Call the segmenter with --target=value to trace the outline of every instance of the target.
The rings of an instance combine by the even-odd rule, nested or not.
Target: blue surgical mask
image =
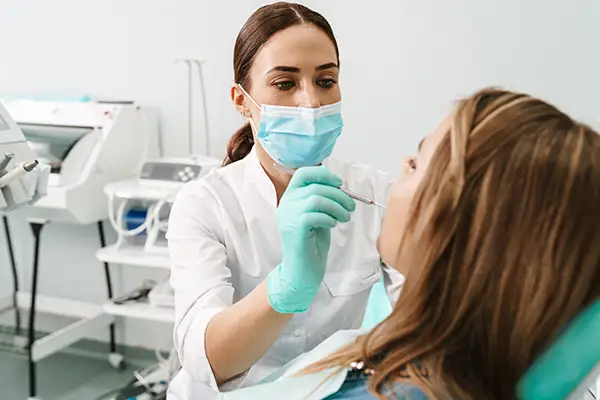
[[[331,154],[338,138],[341,134],[343,125],[341,110],[341,101],[336,103],[316,108],[295,107],[268,105],[260,105],[238,84],[242,92],[261,110],[260,121],[258,129],[254,126],[253,119],[248,119],[258,140],[268,155],[277,163],[286,167],[295,169],[302,167],[319,165]]]

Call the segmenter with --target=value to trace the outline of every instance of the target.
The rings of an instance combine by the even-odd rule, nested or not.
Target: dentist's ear
[[[231,88],[230,93],[232,101],[235,107],[239,114],[247,118],[252,116],[249,107],[247,107],[245,103],[246,99],[244,93],[240,90],[238,85],[234,83]]]

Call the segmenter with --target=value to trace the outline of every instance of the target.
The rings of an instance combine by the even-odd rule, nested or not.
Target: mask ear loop
[[[236,83],[241,92],[256,105],[258,109],[262,109],[261,107],[249,93],[244,89],[240,83]],[[254,136],[258,136],[258,131],[252,118],[250,117],[246,117],[247,120],[250,125],[253,132]]]
[[[253,132],[256,137],[258,134],[258,132],[254,123],[253,119],[251,117],[247,117],[247,120],[250,125]]]
[[[258,109],[262,109],[262,108],[248,92],[244,89],[240,83],[237,83],[238,87],[242,93],[254,103]]]

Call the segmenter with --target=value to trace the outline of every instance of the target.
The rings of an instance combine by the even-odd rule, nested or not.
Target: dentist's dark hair
[[[249,18],[241,29],[235,43],[233,61],[235,83],[241,84],[245,90],[251,91],[251,83],[249,73],[257,53],[270,39],[276,33],[293,26],[305,24],[311,24],[322,30],[331,40],[335,48],[339,66],[339,48],[332,29],[328,21],[320,14],[300,4],[284,2],[271,3],[256,10]],[[250,152],[254,143],[252,130],[249,123],[245,123],[231,138],[227,147],[227,155],[223,162],[224,166],[240,160],[247,156]]]

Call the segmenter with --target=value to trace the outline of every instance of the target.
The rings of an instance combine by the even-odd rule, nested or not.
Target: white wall
[[[357,159],[396,173],[402,156],[411,152],[419,139],[440,121],[452,100],[485,85],[502,85],[531,92],[552,101],[575,115],[600,128],[600,78],[600,3],[596,0],[563,1],[559,0],[459,0],[451,1],[395,0],[313,0],[303,2],[328,16],[340,41],[346,131],[336,151],[338,156]],[[206,76],[212,155],[222,157],[227,139],[241,123],[227,98],[232,78],[232,48],[237,32],[249,14],[264,1],[246,0],[213,1],[203,0],[0,0],[0,95],[41,95],[69,96],[85,93],[97,98],[130,99],[161,108],[164,114],[164,147],[168,155],[185,154],[185,74],[183,66],[174,64],[175,58],[194,57],[206,59]],[[95,227],[49,226],[43,246],[41,292],[100,301],[104,295],[102,269],[92,254],[97,245]],[[133,324],[126,330],[127,343],[149,345],[168,343],[168,329],[148,335],[147,325]],[[13,224],[18,230],[20,269],[26,277],[30,262],[30,235],[15,215]],[[121,284],[127,287],[136,284],[145,271],[125,268]],[[0,268],[0,291],[9,289],[7,268]],[[6,260],[3,235],[0,240],[0,260]],[[201,136],[202,119],[196,119],[196,135]],[[203,150],[199,138],[197,150]]]

